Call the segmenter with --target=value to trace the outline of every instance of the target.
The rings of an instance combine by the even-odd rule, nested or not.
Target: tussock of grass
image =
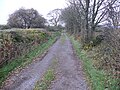
[[[83,61],[84,67],[85,70],[88,76],[88,77],[92,90],[105,90],[106,89],[105,86],[106,76],[105,72],[101,70],[97,70],[93,65],[93,63],[91,59],[87,58],[86,52],[84,50],[80,49],[81,47],[80,43],[74,40],[74,38],[71,38],[71,40],[73,44],[74,48],[76,51],[76,53],[81,60]]]
[[[55,69],[57,68],[58,62],[57,58],[55,57],[52,62],[52,63],[49,68],[44,75],[41,81],[40,79],[36,84],[34,90],[48,90],[49,87],[51,83],[55,78]]]
[[[35,90],[47,90],[50,84],[51,84],[51,80],[52,82],[55,78],[54,70],[53,69],[49,69],[45,74],[45,75],[42,81],[38,81],[34,89]]]
[[[56,39],[57,38],[53,38],[49,39],[46,43],[43,43],[43,44],[33,48],[35,48],[35,49],[27,54],[20,57],[14,60],[11,61],[13,62],[10,62],[2,67],[1,69],[0,67],[0,86],[4,80],[5,80],[9,73],[15,69],[15,68],[20,67],[25,67],[23,66],[27,65],[32,62],[35,57],[37,57],[47,50],[53,43]]]
[[[65,40],[65,35],[66,34],[62,33],[61,42],[61,44],[64,44]]]

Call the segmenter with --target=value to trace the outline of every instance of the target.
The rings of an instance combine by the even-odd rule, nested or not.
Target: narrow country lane
[[[6,84],[2,90],[33,90],[33,89],[35,85],[38,80],[41,80],[42,77],[47,70],[54,59],[56,57],[58,60],[58,65],[55,71],[56,71],[57,75],[57,79],[54,81],[53,82],[50,87],[50,90],[88,90],[87,82],[86,84],[84,73],[81,64],[80,60],[77,59],[75,55],[73,50],[72,45],[69,38],[65,35],[67,34],[63,34],[59,40],[50,48],[47,54],[42,60],[34,62],[19,73],[14,75],[8,78],[10,83]]]
[[[72,45],[69,38],[65,35],[64,40],[61,40],[61,44],[62,43],[59,48],[58,52],[59,52],[57,56],[59,64],[58,63],[58,68],[56,69],[57,75],[58,73],[57,78],[52,85],[51,84],[50,90],[89,90],[86,82],[85,79],[84,73],[82,68],[80,60],[78,59],[77,58],[73,50]]]

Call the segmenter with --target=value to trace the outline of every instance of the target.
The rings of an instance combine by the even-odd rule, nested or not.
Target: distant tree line
[[[0,30],[9,29],[9,26],[7,25],[0,25]]]
[[[39,15],[38,11],[32,8],[30,9],[20,8],[20,9],[15,11],[14,13],[10,14],[6,25],[0,25],[0,30],[14,28],[22,28],[24,29],[29,28],[27,29],[32,28],[46,28],[48,30],[56,31],[60,30],[64,28],[62,25],[61,14],[62,9],[55,9],[51,11],[47,14],[48,18],[49,18],[48,21],[40,14]]]
[[[13,14],[9,15],[9,17],[7,25],[11,28],[41,28],[45,27],[45,23],[46,21],[44,17],[41,17],[43,16],[39,14],[37,10],[33,9],[34,8],[28,9],[20,8],[20,9],[15,11]]]

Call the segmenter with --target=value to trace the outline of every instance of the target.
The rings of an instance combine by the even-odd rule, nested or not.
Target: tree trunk
[[[88,21],[89,17],[88,19],[89,9],[89,4],[90,0],[86,0],[86,5],[85,18],[85,33],[86,31],[85,35],[86,33],[85,38],[85,43],[88,44],[90,43],[89,32],[89,21],[88,23],[89,19]]]

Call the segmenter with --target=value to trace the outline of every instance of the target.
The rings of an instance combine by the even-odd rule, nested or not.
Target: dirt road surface
[[[73,50],[72,45],[68,37],[65,35],[64,39],[66,40],[61,40],[60,44],[61,42],[61,44],[58,50],[59,52],[57,56],[59,64],[58,63],[58,68],[56,69],[57,75],[56,77],[58,78],[54,81],[49,90],[89,90],[86,82],[85,77],[81,64],[80,60],[78,60]]]
[[[9,77],[9,80],[7,80],[6,84],[5,84],[3,89],[1,90],[33,90],[34,87],[37,81],[40,80],[46,71],[47,70],[54,59],[55,58],[57,58],[58,62],[58,65],[56,69],[56,73],[57,73],[56,77],[57,77],[56,79],[51,85],[49,90],[88,90],[88,88],[87,84],[85,80],[85,76],[83,70],[81,66],[81,62],[76,57],[73,50],[72,45],[69,38],[65,35],[67,34],[63,34],[59,40],[50,48],[46,56],[40,61],[34,62],[19,73],[16,74]]]

